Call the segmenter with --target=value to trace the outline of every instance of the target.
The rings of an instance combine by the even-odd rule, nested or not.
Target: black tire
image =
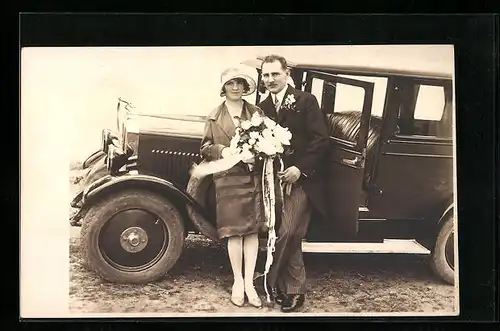
[[[82,243],[82,254],[85,266],[107,281],[118,283],[130,283],[141,284],[151,282],[162,278],[174,265],[180,256],[184,245],[185,231],[181,216],[175,207],[166,199],[149,191],[129,189],[106,197],[90,208],[83,220],[81,233]],[[142,248],[134,253],[129,250]],[[136,240],[134,246],[130,240]]]
[[[89,185],[99,179],[109,174],[109,172],[106,165],[105,158],[103,155],[90,169],[86,176],[84,178],[83,183],[83,187],[85,187]]]
[[[453,213],[450,213],[443,221],[432,251],[430,259],[430,264],[433,271],[437,276],[449,284],[454,285],[455,281],[455,270],[454,241],[454,220]]]

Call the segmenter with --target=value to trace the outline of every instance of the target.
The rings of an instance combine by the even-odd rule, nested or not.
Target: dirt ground
[[[232,278],[229,262],[223,249],[205,237],[197,235],[189,235],[183,253],[173,269],[169,271],[161,281],[142,285],[120,285],[107,282],[83,268],[80,252],[79,227],[71,227],[70,250],[70,311],[77,314],[96,313],[159,313],[167,315],[184,314],[224,314],[275,315],[280,313],[277,307],[268,306],[258,309],[247,305],[240,308],[231,304],[229,300]],[[309,254],[304,255],[308,279],[308,291],[306,304],[300,312],[317,314],[334,313],[406,313],[453,314],[455,305],[455,288],[442,282],[434,276],[426,264],[425,257],[409,255],[365,255]],[[72,194],[77,191],[80,175],[78,171],[73,171],[70,180]],[[256,288],[265,303],[265,294],[262,284],[262,277],[256,280]]]

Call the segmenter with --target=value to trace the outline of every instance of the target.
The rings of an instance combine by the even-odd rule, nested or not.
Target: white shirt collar
[[[285,95],[288,88],[288,85],[286,85],[280,92],[275,95],[273,93],[272,98],[273,104],[275,100],[276,97],[280,102],[280,105],[283,104],[283,100]]]

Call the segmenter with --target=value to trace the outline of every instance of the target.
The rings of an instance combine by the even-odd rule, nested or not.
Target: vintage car
[[[453,86],[451,73],[420,72],[379,68],[325,65],[313,63],[290,63],[294,87],[313,93],[317,98],[330,130],[327,188],[329,218],[314,215],[303,243],[304,253],[399,253],[428,255],[431,268],[439,278],[451,284],[455,282],[455,264],[453,152]],[[186,236],[191,232],[200,233],[217,242],[213,188],[210,176],[200,181],[190,179],[190,168],[201,161],[199,150],[205,120],[204,116],[142,115],[134,112],[130,104],[120,99],[118,103],[118,131],[103,130],[102,146],[82,164],[87,171],[82,190],[70,204],[79,210],[71,219],[71,225],[81,226],[82,248],[87,266],[109,282],[144,283],[161,278],[174,265],[181,254]],[[260,73],[261,58],[243,62],[257,71],[259,90],[255,95],[255,104],[265,96]]]

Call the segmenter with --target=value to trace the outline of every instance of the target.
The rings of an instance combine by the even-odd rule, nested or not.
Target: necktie
[[[280,107],[280,102],[275,94],[274,99],[274,103],[276,111],[277,112],[279,111]]]

